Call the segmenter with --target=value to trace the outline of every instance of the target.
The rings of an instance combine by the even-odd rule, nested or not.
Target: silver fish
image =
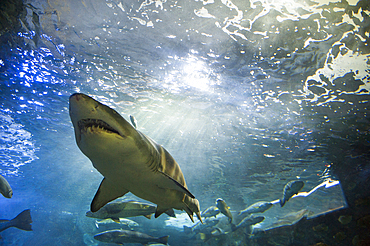
[[[169,236],[167,236],[156,238],[144,233],[126,230],[109,230],[98,234],[94,236],[94,240],[95,239],[102,242],[111,243],[121,244],[128,243],[140,243],[144,245],[148,245],[150,243],[158,243],[162,244],[167,245]]]
[[[246,215],[254,213],[262,213],[271,208],[274,205],[270,202],[260,201],[261,202],[257,202],[249,206],[245,209],[240,211],[239,214],[240,215]]]
[[[11,198],[13,194],[13,192],[8,182],[4,177],[0,175],[0,192],[3,196],[7,198]]]
[[[232,224],[232,230],[234,231],[239,228],[247,227],[261,222],[266,218],[263,216],[250,215],[245,218],[237,225]]]
[[[229,222],[231,223],[233,218],[232,219],[232,215],[229,209],[231,208],[229,207],[228,207],[226,203],[223,199],[219,198],[216,201],[216,205],[217,207],[221,212],[222,213],[227,217],[229,218]]]
[[[201,214],[201,216],[206,218],[211,217],[215,217],[216,219],[216,217],[220,212],[220,211],[216,206],[212,206],[204,210]]]
[[[95,224],[98,229],[101,225],[114,224],[118,224],[126,226],[131,228],[134,227],[138,227],[139,225],[138,223],[132,220],[124,218],[121,218],[117,221],[110,219],[104,219],[99,221],[95,221]]]
[[[112,202],[107,204],[96,212],[87,211],[86,216],[88,217],[100,219],[107,219],[109,218],[117,222],[119,221],[119,218],[123,218],[139,216],[144,216],[149,219],[151,218],[151,215],[155,213],[156,207],[150,204],[134,201],[122,202],[124,201],[118,201]],[[172,217],[176,217],[175,216],[173,209],[168,209],[165,213]]]
[[[286,202],[294,195],[299,193],[300,189],[301,191],[304,185],[304,182],[299,180],[295,180],[287,183],[284,187],[283,191],[283,195],[282,199],[279,200],[281,207],[283,207]]]

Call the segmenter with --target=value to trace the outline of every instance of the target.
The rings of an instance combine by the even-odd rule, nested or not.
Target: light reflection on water
[[[0,170],[0,174],[6,176],[19,176],[19,171],[23,165],[27,165],[38,159],[36,153],[38,149],[35,145],[34,140],[32,140],[32,134],[26,130],[25,130],[23,125],[16,123],[12,117],[10,116],[10,112],[0,112],[0,153],[1,151],[0,160],[0,166],[2,167]]]

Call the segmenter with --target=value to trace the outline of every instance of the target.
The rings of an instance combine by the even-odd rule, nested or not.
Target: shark
[[[181,168],[168,151],[149,137],[139,131],[127,121],[115,110],[82,93],[75,93],[69,97],[69,113],[73,126],[77,145],[84,155],[90,159],[93,165],[104,177],[90,205],[91,212],[96,212],[106,204],[130,192],[138,197],[156,204],[155,218],[171,209],[183,210],[187,213],[192,222],[194,222],[193,216],[194,212],[201,222],[199,202],[188,189]]]

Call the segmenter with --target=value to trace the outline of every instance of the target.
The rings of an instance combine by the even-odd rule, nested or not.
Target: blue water
[[[10,200],[0,196],[0,219],[11,219],[25,209],[31,209],[33,232],[11,228],[1,232],[0,245],[106,245],[94,240],[92,236],[102,231],[95,224],[95,220],[85,217],[102,177],[77,147],[68,111],[68,97],[75,92],[85,93],[115,109],[125,118],[134,115],[138,123],[138,129],[166,148],[181,166],[189,189],[200,202],[201,211],[214,204],[217,198],[223,198],[234,213],[258,201],[274,201],[282,196],[283,187],[290,180],[300,179],[305,182],[303,193],[318,188],[308,195],[292,199],[282,208],[275,206],[264,214],[266,220],[257,226],[265,229],[288,213],[305,209],[313,216],[347,206],[338,177],[332,171],[342,155],[352,156],[353,162],[345,165],[356,165],[356,157],[369,146],[369,128],[368,111],[370,96],[369,67],[369,21],[370,9],[367,1],[303,0],[255,1],[214,0],[192,1],[76,1],[33,0],[21,2],[4,1],[5,8],[1,8],[0,90],[0,174],[8,180],[15,194]],[[191,221],[180,211],[176,211],[177,220],[164,215],[156,219],[132,218],[140,224],[139,231],[155,236],[170,235],[169,245],[208,245],[197,236],[189,237],[182,232],[183,225],[191,226]],[[230,235],[223,245],[247,245],[243,235]],[[364,180],[368,180],[368,172],[363,168]],[[127,199],[137,199],[131,194]],[[220,214],[220,220],[227,219]]]

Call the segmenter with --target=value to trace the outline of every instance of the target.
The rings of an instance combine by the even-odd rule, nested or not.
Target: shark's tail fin
[[[30,209],[26,209],[28,210],[25,210],[19,214],[13,219],[10,221],[12,226],[22,230],[28,231],[32,231],[32,224],[31,226],[32,220],[30,212]]]
[[[165,236],[158,238],[158,243],[164,244],[167,245],[168,244],[168,240],[169,236]]]

